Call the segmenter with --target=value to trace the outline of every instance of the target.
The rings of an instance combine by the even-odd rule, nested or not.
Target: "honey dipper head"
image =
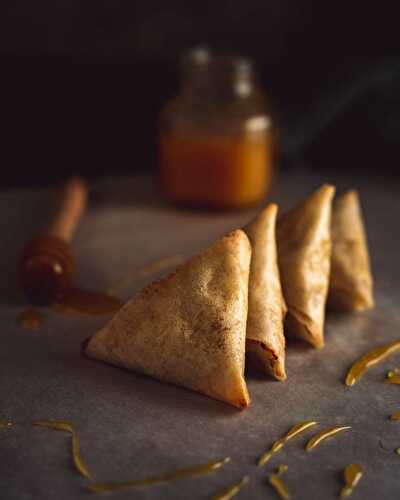
[[[73,255],[69,245],[62,240],[54,236],[48,235],[44,235],[35,238],[25,247],[19,265],[19,278],[21,286],[25,294],[31,303],[39,305],[46,305],[54,302],[71,283],[74,272],[75,265]]]

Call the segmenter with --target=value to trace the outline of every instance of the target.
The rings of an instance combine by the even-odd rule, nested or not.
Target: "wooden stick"
[[[56,211],[48,227],[47,233],[57,237],[66,242],[70,242],[81,217],[87,205],[88,189],[84,180],[78,177],[73,177],[66,182],[62,187]]]

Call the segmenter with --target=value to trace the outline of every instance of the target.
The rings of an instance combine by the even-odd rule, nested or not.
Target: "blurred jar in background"
[[[181,64],[181,89],[179,94],[168,102],[160,114],[159,127],[160,171],[163,190],[170,200],[181,205],[220,209],[238,209],[255,205],[263,199],[270,185],[274,167],[275,149],[275,132],[272,114],[266,95],[258,88],[253,67],[248,59],[224,55],[215,55],[204,49],[194,49],[184,54]]]

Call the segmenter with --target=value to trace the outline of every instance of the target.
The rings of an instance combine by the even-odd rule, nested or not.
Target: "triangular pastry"
[[[247,407],[250,401],[244,377],[246,324],[248,304],[248,282],[251,252],[249,240],[243,231],[236,230],[212,245],[168,276],[148,286],[126,304],[109,323],[89,340],[85,351],[88,356],[149,375],[158,379],[186,387],[241,408]]]
[[[246,339],[246,350],[250,359],[264,371],[281,380],[286,379],[285,364],[285,339],[283,331],[283,321],[286,311],[280,280],[277,258],[276,227],[277,205],[270,204],[251,222],[244,229],[250,240],[252,248],[249,283],[249,300]]]
[[[285,214],[278,222],[277,230],[279,267],[284,296],[288,310],[285,326],[292,334],[305,340],[315,347],[322,347],[324,343],[324,330],[325,308],[328,291],[329,282],[331,251],[331,236],[330,232],[331,216],[331,206],[335,188],[329,185],[324,185],[294,208]]]
[[[374,303],[373,294],[373,281],[371,273],[367,242],[359,199],[357,191],[350,191],[336,199],[333,207],[332,220],[332,252],[330,286],[328,298],[328,305],[330,309],[338,311],[360,311],[373,307]]]

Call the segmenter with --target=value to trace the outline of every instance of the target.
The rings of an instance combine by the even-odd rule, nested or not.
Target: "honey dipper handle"
[[[74,232],[86,207],[88,194],[88,190],[87,185],[84,180],[78,177],[73,177],[66,181],[61,190],[56,211],[48,227],[48,233],[59,238],[68,243],[71,241]]]

